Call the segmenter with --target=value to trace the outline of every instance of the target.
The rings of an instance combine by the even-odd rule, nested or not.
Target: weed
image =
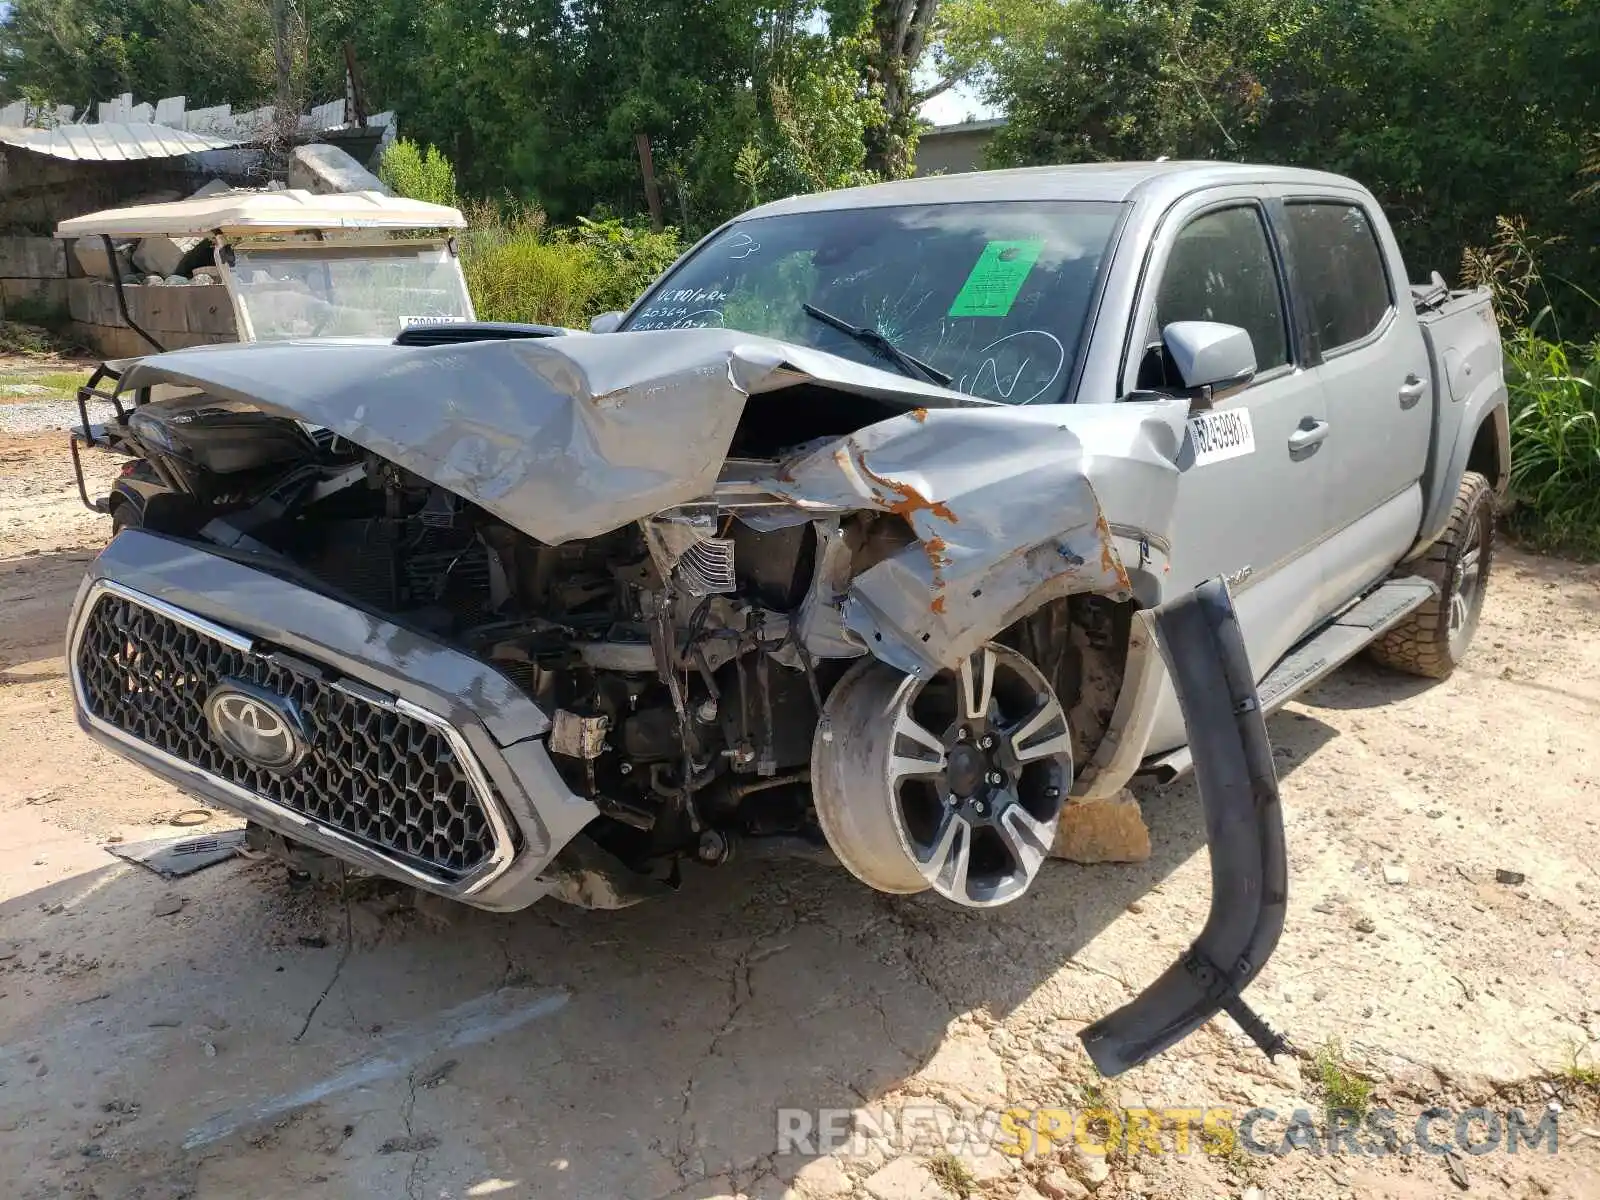
[[[1265,1165],[1260,1157],[1249,1152],[1235,1131],[1230,1129],[1219,1133],[1203,1132],[1201,1140],[1203,1151],[1229,1175],[1239,1182],[1250,1184],[1260,1184],[1265,1176]]]
[[[962,1200],[968,1200],[977,1186],[977,1180],[959,1158],[948,1152],[943,1152],[928,1160],[925,1167],[935,1181],[948,1191],[953,1193]]]
[[[74,348],[71,342],[46,327],[15,320],[0,320],[0,354],[33,355],[51,355],[71,352]],[[16,312],[17,306],[13,305],[11,311]]]
[[[46,372],[33,377],[33,382],[69,397],[75,397],[79,388],[87,382],[90,372],[86,370],[80,371],[68,371]]]
[[[1511,434],[1511,491],[1515,506],[1508,519],[1513,530],[1537,549],[1573,551],[1583,556],[1600,556],[1600,339],[1583,345],[1562,339],[1538,260],[1555,243],[1533,239],[1519,222],[1501,218],[1491,247],[1464,255],[1464,274],[1470,282],[1490,288],[1504,329],[1504,356]]]
[[[1584,1046],[1574,1043],[1569,1050],[1570,1061],[1559,1069],[1558,1077],[1572,1087],[1588,1090],[1600,1095],[1600,1067],[1591,1062],[1586,1063],[1579,1061],[1585,1051]]]
[[[1515,332],[1505,343],[1505,356],[1512,440],[1512,493],[1519,507],[1512,515],[1512,525],[1539,549],[1572,549],[1584,555],[1600,555],[1600,343],[1579,347],[1546,340],[1532,328]]]
[[[1317,1053],[1314,1060],[1316,1082],[1328,1110],[1348,1112],[1358,1120],[1365,1116],[1369,1107],[1373,1089],[1371,1082],[1348,1070],[1344,1064],[1341,1048],[1337,1040],[1330,1040]]]

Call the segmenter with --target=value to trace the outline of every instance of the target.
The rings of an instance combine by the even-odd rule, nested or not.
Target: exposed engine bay
[[[867,647],[842,624],[840,610],[849,582],[919,541],[910,521],[898,512],[866,510],[774,520],[772,504],[702,503],[678,506],[595,537],[545,545],[443,487],[336,435],[232,401],[200,395],[143,404],[128,421],[146,456],[136,469],[160,481],[138,522],[150,530],[190,539],[428,634],[494,666],[552,718],[547,748],[569,788],[594,802],[602,815],[586,832],[597,844],[639,873],[660,872],[683,856],[715,865],[736,848],[827,856],[829,847],[810,790],[813,746],[828,699]],[[958,675],[936,676],[916,699],[934,741],[960,736],[977,748],[920,800],[924,837],[937,835],[947,794],[985,807],[983,798],[1010,786],[1030,819],[1025,826],[978,825],[967,851],[969,880],[946,882],[974,902],[997,903],[1021,893],[1048,848],[1050,826],[1071,782],[1073,752],[1085,761],[1110,721],[1128,634],[1128,607],[1099,596],[1077,595],[1043,607],[996,638],[1015,649],[1017,663],[977,682],[996,692],[982,712],[960,702]],[[1050,680],[1049,764],[1006,772],[990,750],[1012,687],[1019,720],[1036,717],[1041,695],[1004,671],[1035,671]],[[769,422],[742,424],[735,444],[772,451]],[[860,873],[874,869],[846,849],[844,860]],[[743,457],[730,465],[746,476],[760,461]],[[813,405],[809,421],[838,424]],[[807,642],[833,651],[816,657]]]

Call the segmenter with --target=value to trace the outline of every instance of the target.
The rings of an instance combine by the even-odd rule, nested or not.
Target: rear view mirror
[[[1181,321],[1166,325],[1163,330],[1163,344],[1183,383],[1204,405],[1248,383],[1256,373],[1257,363],[1250,334],[1242,327],[1208,321]]]
[[[624,314],[619,311],[610,311],[595,316],[588,325],[591,333],[600,334],[614,332],[619,326]]]

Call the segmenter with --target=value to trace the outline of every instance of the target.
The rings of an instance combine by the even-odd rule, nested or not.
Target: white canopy
[[[272,191],[232,191],[178,201],[105,210],[62,221],[55,232],[58,238],[74,238],[107,235],[112,237],[179,236],[199,237],[215,233],[284,233],[306,230],[463,228],[467,222],[457,209],[369,191],[324,195],[293,189]]]

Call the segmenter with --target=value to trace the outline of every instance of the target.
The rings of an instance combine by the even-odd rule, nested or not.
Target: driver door
[[[1257,682],[1314,623],[1321,589],[1317,546],[1334,528],[1327,496],[1326,456],[1317,452],[1327,427],[1322,389],[1298,364],[1285,275],[1263,199],[1252,189],[1229,189],[1195,196],[1169,213],[1159,232],[1141,290],[1136,387],[1176,387],[1161,352],[1160,329],[1177,320],[1204,320],[1240,326],[1250,334],[1258,368],[1252,382],[1193,414],[1179,460],[1180,480],[1166,595],[1176,595],[1220,574],[1228,579]],[[1184,744],[1183,721],[1169,684],[1148,751],[1158,752]]]

